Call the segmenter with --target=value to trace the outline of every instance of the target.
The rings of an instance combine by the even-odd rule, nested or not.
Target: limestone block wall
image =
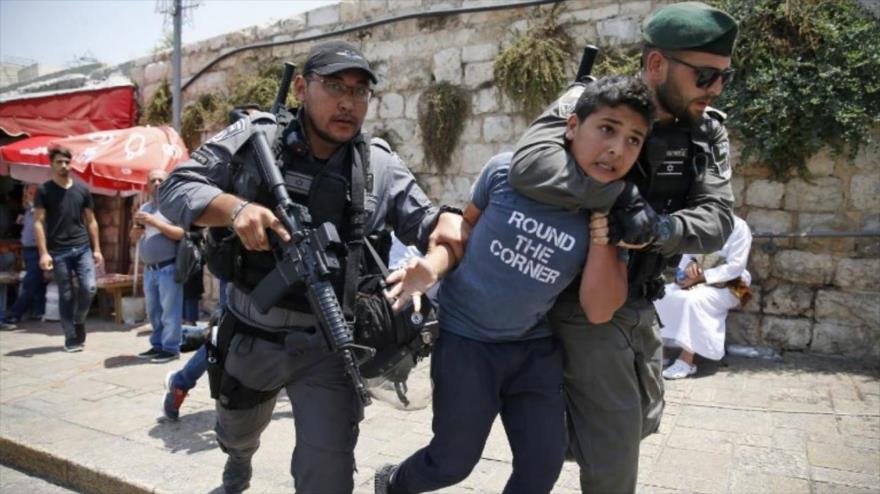
[[[732,313],[728,321],[728,339],[739,343],[769,345],[780,349],[807,351],[876,359],[880,356],[880,237],[852,237],[837,238],[755,239],[749,263],[756,297],[743,311]],[[739,167],[733,180],[737,214],[748,222],[754,232],[769,233],[804,232],[859,232],[880,230],[880,134],[875,132],[872,145],[862,148],[854,159],[822,152],[812,158],[808,164],[810,179],[792,178],[786,181],[774,181],[763,167],[753,166]]]
[[[529,122],[495,86],[492,60],[529,26],[537,7],[521,7],[488,12],[416,18],[356,31],[339,36],[360,46],[381,78],[368,111],[366,130],[388,137],[430,197],[440,203],[463,205],[479,169],[494,154],[511,149]],[[764,249],[765,240],[755,241],[750,268],[756,280],[756,298],[746,310],[731,316],[730,341],[774,346],[785,349],[861,356],[880,355],[880,319],[878,300],[878,239],[779,240],[773,253]],[[811,161],[812,180],[773,181],[761,167],[740,167],[734,156],[737,211],[758,232],[788,232],[822,228],[843,231],[880,228],[878,147],[863,149],[853,164],[824,153]],[[220,55],[249,44],[287,41],[326,33],[400,15],[503,3],[499,0],[372,0],[346,1],[263,26],[256,26],[183,47],[184,81]],[[639,42],[641,20],[668,0],[566,0],[558,20],[579,48],[588,43],[606,47]],[[432,81],[447,81],[464,87],[469,94],[471,110],[465,118],[464,132],[448,167],[441,172],[425,163],[417,117],[419,97]],[[244,51],[218,62],[184,91],[184,103],[193,101],[202,93],[223,91],[240,75],[269,60],[293,60],[301,64],[313,41]],[[162,81],[170,77],[170,53],[138,59],[121,66],[139,86],[142,104],[149,100]],[[569,76],[576,70],[577,56],[572,57]],[[219,129],[206,129],[205,137]]]

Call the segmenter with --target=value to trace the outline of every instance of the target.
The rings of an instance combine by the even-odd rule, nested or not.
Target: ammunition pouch
[[[253,330],[270,335],[276,334],[250,327],[238,320],[227,310],[216,327],[216,331],[206,343],[207,359],[207,369],[209,380],[211,397],[219,402],[224,408],[232,410],[248,409],[256,406],[275,397],[280,389],[264,391],[248,388],[233,376],[227,373],[225,369],[225,363],[232,339],[236,332],[251,334]],[[287,333],[277,333],[282,339]]]
[[[230,228],[220,228],[216,227],[208,229],[204,245],[204,253],[203,257],[211,273],[222,281],[230,282],[234,281],[236,271],[240,266],[240,255],[242,246],[235,233]]]

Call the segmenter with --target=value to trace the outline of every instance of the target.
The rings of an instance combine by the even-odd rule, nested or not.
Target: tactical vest
[[[364,188],[372,189],[372,177],[369,165],[369,148],[363,135],[358,135],[349,143],[344,145],[325,162],[313,159],[307,145],[300,132],[298,119],[293,119],[279,135],[281,142],[274,149],[280,152],[281,171],[289,194],[293,201],[307,207],[311,218],[311,223],[304,226],[313,227],[328,221],[335,226],[343,242],[351,249],[352,244],[361,242],[364,235]],[[237,289],[249,293],[275,266],[276,262],[272,252],[249,251],[241,247],[236,236],[235,241],[239,244],[234,257],[235,263],[232,280]],[[300,282],[288,289],[278,307],[309,313],[311,309],[306,297],[306,285]],[[330,280],[341,302],[345,297],[344,287],[347,271],[347,262],[353,261],[359,264],[361,259],[353,260],[346,256],[341,260],[341,267]],[[274,211],[273,195],[262,182],[254,201]],[[359,160],[363,176],[353,181],[352,172],[354,160]],[[256,166],[252,162],[236,163],[234,157],[233,166]],[[352,186],[355,182],[360,184],[359,190],[353,194]]]
[[[702,179],[713,158],[708,137],[701,129],[673,125],[665,126],[657,125],[644,145],[637,162],[625,179],[637,185],[641,194],[658,214],[668,215],[687,207],[687,198],[694,183]],[[630,297],[640,298],[645,297],[651,300],[662,298],[664,285],[662,274],[666,266],[676,258],[665,258],[659,253],[647,251],[631,251],[628,267],[628,281]]]

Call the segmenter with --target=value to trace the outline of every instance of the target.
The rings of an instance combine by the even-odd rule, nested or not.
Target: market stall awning
[[[133,193],[144,189],[148,173],[155,169],[171,170],[180,162],[188,158],[186,148],[178,134],[168,126],[155,127],[135,127],[127,129],[98,132],[66,138],[40,136],[24,139],[0,148],[0,174],[9,175],[16,179],[31,183],[41,183],[50,179],[51,174],[48,156],[48,148],[57,145],[70,149],[73,155],[71,164],[76,176],[89,186],[93,192],[102,194]]]
[[[11,136],[46,136],[65,137],[106,130],[129,128],[136,124],[137,110],[133,84],[128,83],[120,86],[91,89],[78,89],[28,95],[0,102],[0,130]]]

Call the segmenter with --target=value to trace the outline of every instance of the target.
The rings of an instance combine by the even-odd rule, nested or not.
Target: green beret
[[[643,22],[643,35],[645,42],[660,49],[701,51],[726,56],[731,56],[738,29],[736,21],[727,13],[700,2],[691,1],[667,5]]]

